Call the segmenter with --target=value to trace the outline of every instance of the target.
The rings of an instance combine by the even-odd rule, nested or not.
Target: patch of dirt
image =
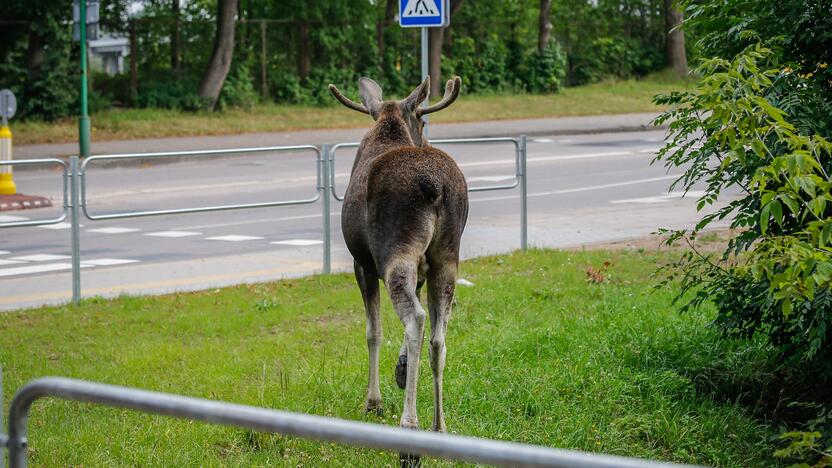
[[[664,251],[687,250],[689,245],[683,240],[678,241],[672,248],[663,244],[667,236],[653,235],[638,238],[584,245],[567,249],[572,251],[591,250],[634,250],[657,251]],[[699,251],[703,253],[721,253],[726,247],[729,239],[735,236],[738,232],[737,230],[725,229],[719,229],[700,232],[694,244]]]

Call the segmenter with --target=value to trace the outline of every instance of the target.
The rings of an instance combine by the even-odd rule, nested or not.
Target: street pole
[[[79,138],[80,154],[81,158],[85,158],[89,156],[90,152],[90,120],[88,114],[87,89],[87,53],[86,30],[86,19],[87,14],[86,10],[86,0],[79,0],[79,21],[80,43],[81,81],[80,95],[81,113],[79,119]]]
[[[429,67],[428,60],[429,62],[428,46],[429,48],[428,39],[428,27],[421,27],[421,58],[422,80],[429,76]],[[424,136],[427,140],[429,136],[428,125],[428,116],[424,115],[422,118],[424,122]],[[422,104],[425,108],[429,103],[429,94],[427,99]]]

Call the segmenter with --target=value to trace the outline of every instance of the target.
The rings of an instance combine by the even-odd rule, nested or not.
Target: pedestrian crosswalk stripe
[[[271,244],[278,245],[299,246],[303,246],[318,245],[324,243],[320,240],[298,239],[291,239],[293,240],[275,241],[271,242]]]
[[[185,231],[159,231],[161,232],[146,233],[145,236],[161,237],[172,238],[176,238],[193,236],[197,236],[203,234],[199,232]]]
[[[230,242],[236,242],[254,240],[260,240],[264,237],[255,236],[235,235],[227,235],[225,236],[209,237],[205,240],[225,241]]]
[[[104,228],[89,229],[86,231],[92,233],[111,234],[119,234],[142,231],[137,228],[110,227],[106,227]]]
[[[24,263],[26,262],[14,260],[0,259],[0,267],[1,265],[5,265],[16,264]]]
[[[3,255],[11,253],[9,251],[1,250],[0,251],[0,255]]]
[[[30,219],[29,218],[17,216],[9,215],[0,215],[0,223],[5,223],[21,221],[27,221]]]
[[[37,226],[44,229],[59,230],[69,229],[71,228],[71,224],[66,222],[62,222],[60,223],[40,226]],[[79,225],[79,227],[83,227],[85,225]]]
[[[126,264],[134,263],[138,263],[140,260],[128,259],[121,259],[103,258],[105,259],[82,260],[82,265],[101,266],[112,266]]]
[[[15,260],[29,262],[46,262],[50,261],[63,260],[71,258],[72,257],[68,255],[52,254],[36,254],[32,255],[22,256],[16,257],[12,257],[11,260]]]

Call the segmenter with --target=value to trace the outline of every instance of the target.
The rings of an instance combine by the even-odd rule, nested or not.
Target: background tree
[[[212,54],[207,68],[200,83],[198,92],[199,96],[207,100],[209,109],[213,111],[230,68],[234,49],[235,17],[239,0],[218,0],[217,9],[217,26]]]
[[[538,24],[538,51],[542,53],[549,43],[550,35],[552,29],[552,25],[550,21],[551,7],[551,0],[540,0],[540,4]]]
[[[684,75],[688,74],[688,65],[685,44],[684,32],[680,27],[683,19],[682,14],[674,5],[674,0],[664,0],[666,43],[666,54],[668,67],[680,75]]]

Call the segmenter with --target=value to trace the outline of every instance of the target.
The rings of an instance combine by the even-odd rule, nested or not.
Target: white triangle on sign
[[[403,12],[403,17],[407,18],[414,17],[426,17],[439,16],[439,11],[435,1],[437,0],[408,0]]]

